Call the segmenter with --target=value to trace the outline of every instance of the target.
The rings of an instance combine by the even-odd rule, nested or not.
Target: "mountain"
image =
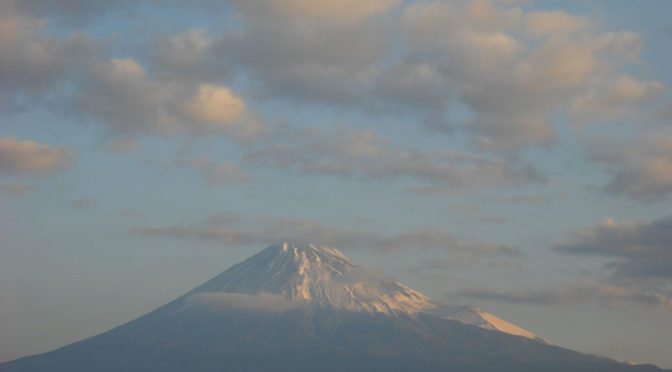
[[[365,269],[351,261],[338,250],[326,247],[309,244],[305,245],[284,242],[278,245],[270,247],[247,260],[232,267],[203,285],[192,291],[192,295],[212,293],[268,294],[298,304],[307,303],[338,309],[388,314],[396,312],[405,313],[415,313],[435,306],[428,297],[391,279],[384,274]]]
[[[628,372],[662,371],[654,366],[646,365],[631,366],[600,357],[584,354],[536,341],[522,329],[479,310],[466,308],[441,316],[430,314],[438,308],[430,298],[393,280],[385,274],[360,267],[337,250],[320,246],[283,243],[268,248],[229,269],[179,298],[139,318],[109,331],[53,351],[0,364],[1,372],[84,372],[141,371],[145,372],[212,371],[441,371],[523,372],[542,371]]]
[[[453,320],[472,325],[482,328],[507,333],[513,335],[520,336],[547,344],[551,344],[551,342],[525,329],[482,310],[479,306],[444,306],[429,310],[428,312],[434,315],[440,316],[446,319]]]

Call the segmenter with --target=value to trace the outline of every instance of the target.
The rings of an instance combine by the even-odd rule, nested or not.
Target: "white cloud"
[[[266,293],[253,294],[235,293],[210,292],[199,293],[189,296],[187,300],[189,304],[207,308],[213,310],[220,310],[256,311],[276,313],[277,312],[285,312],[300,308],[306,304],[296,301],[291,301],[279,295]]]
[[[190,117],[204,124],[216,127],[229,127],[234,125],[242,120],[246,112],[246,106],[244,101],[228,88],[211,84],[201,84],[198,89],[198,93],[187,101],[184,106],[185,113]]]

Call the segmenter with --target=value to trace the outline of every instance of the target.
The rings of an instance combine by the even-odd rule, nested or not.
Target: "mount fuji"
[[[171,302],[139,318],[106,332],[47,353],[31,356],[0,364],[0,372],[85,372],[139,371],[148,372],[199,371],[450,371],[517,372],[606,371],[663,371],[653,365],[631,365],[558,347],[524,329],[477,308],[440,306],[431,299],[379,272],[366,269],[353,262],[338,250],[322,246],[285,242],[269,247]]]

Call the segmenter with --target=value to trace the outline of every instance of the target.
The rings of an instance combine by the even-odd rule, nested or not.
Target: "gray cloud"
[[[377,71],[379,62],[389,53],[387,26],[377,21],[373,24],[363,23],[350,24],[346,27],[319,22],[298,23],[276,18],[270,20],[262,19],[248,19],[247,26],[244,32],[236,35],[225,35],[219,42],[219,47],[223,50],[234,51],[230,58],[250,75],[262,83],[271,98],[291,99],[295,101],[353,106],[360,107],[366,104],[367,97],[365,93]]]
[[[34,96],[43,93],[60,81],[73,69],[85,65],[96,52],[98,47],[96,42],[86,34],[81,32],[72,34],[68,37],[63,39],[52,38],[43,35],[47,25],[47,20],[29,17],[12,17],[5,14],[0,17],[0,66],[0,93],[5,94],[10,98],[15,99],[21,94],[30,94]]]
[[[106,128],[109,134],[126,138],[137,134],[149,134],[162,135],[172,133],[183,133],[199,135],[222,133],[240,141],[248,141],[256,138],[265,132],[265,126],[258,114],[248,108],[244,99],[237,93],[225,86],[215,84],[187,82],[175,83],[154,78],[148,74],[145,68],[133,59],[112,59],[93,63],[82,75],[78,83],[78,89],[72,97],[72,106],[80,117],[96,120]]]
[[[20,183],[8,183],[4,184],[0,184],[0,191],[4,191],[13,196],[19,196],[28,193],[37,189],[37,186]]]
[[[221,185],[247,183],[252,181],[252,178],[240,168],[237,164],[229,162],[215,162],[209,159],[191,159],[181,158],[173,161],[172,165],[182,167],[194,169],[201,173],[205,181],[205,186],[216,186]]]
[[[75,66],[86,72],[75,84],[74,110],[84,117],[100,121],[113,134],[209,133],[216,128],[238,139],[258,138],[267,128],[239,96],[221,84],[222,80],[244,75],[258,99],[290,100],[294,103],[316,103],[381,115],[407,114],[410,122],[441,130],[462,128],[481,149],[512,154],[530,145],[551,145],[557,138],[549,119],[570,106],[578,116],[606,118],[614,109],[642,103],[658,95],[663,85],[655,81],[646,82],[621,74],[622,66],[636,59],[641,51],[641,36],[631,31],[607,32],[591,24],[591,17],[558,11],[535,11],[508,3],[420,1],[405,5],[397,0],[379,0],[362,2],[322,1],[318,3],[304,0],[216,2],[201,0],[198,6],[232,9],[227,15],[237,27],[212,36],[199,29],[182,30],[171,36],[159,35],[148,52],[148,64],[145,68],[132,59],[91,60],[91,52],[83,53],[86,37],[78,34],[66,40],[43,38],[35,25],[26,32],[8,34],[24,35],[0,45],[11,71],[0,72],[0,80],[25,86],[50,86]],[[122,0],[111,2],[68,0],[64,2],[4,0],[4,6],[19,17],[62,16],[82,17],[103,14],[111,9],[131,9],[138,1]],[[311,164],[303,166],[307,171],[343,172],[339,163]]]
[[[581,96],[575,98],[572,104],[571,113],[577,123],[603,122],[619,118],[635,118],[640,108],[656,101],[663,93],[664,85],[659,82],[641,81],[629,75],[623,75],[607,82],[601,83]]]
[[[602,190],[617,195],[623,195],[642,202],[650,202],[663,200],[672,195],[672,138],[664,131],[651,136],[629,142],[615,141],[594,141],[590,143],[588,149],[591,160],[606,165],[608,171],[612,177]]]
[[[81,210],[85,210],[94,209],[98,207],[98,201],[94,199],[87,198],[84,198],[80,199],[74,200],[69,203],[69,206],[74,209]]]
[[[189,304],[208,308],[214,310],[240,310],[244,311],[279,312],[285,312],[305,306],[305,304],[297,301],[291,301],[279,295],[264,293],[254,294],[232,293],[210,292],[208,293],[199,293],[189,296],[187,300]]]
[[[652,279],[661,278],[672,279],[672,216],[649,222],[630,222],[620,223],[610,220],[598,225],[590,226],[575,234],[573,241],[558,244],[553,248],[557,252],[575,255],[593,255],[617,259],[607,267],[614,269],[614,273],[617,277],[630,278],[647,278]]]
[[[372,232],[331,227],[309,220],[299,220],[280,218],[266,218],[257,222],[258,226],[249,227],[250,223],[240,216],[228,214],[214,216],[202,223],[191,225],[177,225],[165,227],[147,227],[134,229],[132,233],[140,235],[175,239],[196,239],[220,242],[230,245],[261,245],[281,239],[307,241],[343,249],[371,249],[381,252],[396,252],[414,249],[432,250],[449,254],[464,262],[473,262],[488,256],[507,256],[514,257],[520,254],[517,248],[491,242],[474,240],[463,240],[452,234],[441,230],[426,228],[417,228],[400,234],[385,236]]]
[[[65,147],[53,146],[32,141],[24,140],[19,140],[12,136],[0,138],[0,173],[15,175],[47,175],[57,173],[63,171],[73,164],[75,160],[75,154],[72,149]]]
[[[86,21],[91,17],[101,15],[111,10],[129,8],[139,3],[142,0],[0,0],[0,11],[6,14],[15,14],[27,16],[48,17],[58,19],[69,24],[78,25]]]
[[[180,75],[198,78],[220,78],[234,71],[244,73],[262,88],[262,98],[287,100],[361,110],[378,115],[406,113],[411,120],[435,129],[463,128],[474,137],[474,142],[485,150],[515,152],[529,145],[550,145],[557,139],[549,119],[556,113],[574,105],[574,113],[584,118],[611,119],[603,114],[615,107],[635,106],[657,96],[663,85],[657,82],[645,82],[618,73],[623,65],[637,59],[642,45],[640,35],[631,31],[607,32],[591,25],[590,17],[558,11],[537,11],[486,2],[458,2],[422,1],[396,8],[399,2],[384,0],[354,4],[345,10],[334,6],[332,1],[314,3],[301,0],[288,0],[280,2],[255,1],[234,1],[240,16],[241,28],[211,37],[198,30],[181,32],[158,43],[154,52],[158,71],[179,71]]]
[[[360,177],[377,180],[405,178],[419,180],[430,184],[409,190],[420,194],[427,190],[424,186],[445,187],[500,186],[521,184],[542,181],[541,177],[532,167],[500,158],[456,152],[447,149],[430,154],[391,146],[388,142],[371,132],[363,131],[325,131],[311,127],[289,132],[285,143],[268,145],[253,150],[246,154],[244,161],[250,164],[260,166],[272,166],[292,169],[305,174],[325,174],[342,177]]]
[[[221,48],[216,44],[217,40],[211,37],[202,29],[188,29],[170,36],[160,36],[153,44],[150,51],[150,59],[152,68],[155,74],[163,80],[194,81],[200,82],[205,81],[217,81],[231,74],[228,60],[220,56]]]
[[[600,284],[592,282],[578,282],[559,289],[541,290],[524,290],[500,291],[484,288],[463,289],[455,293],[460,296],[471,299],[512,303],[523,303],[539,305],[551,305],[574,304],[592,303],[602,306],[612,307],[626,303],[645,305],[661,306],[672,311],[672,293],[664,293],[642,289]]]
[[[611,307],[628,303],[633,304],[659,306],[672,311],[672,216],[649,222],[634,222],[618,223],[610,219],[600,224],[590,226],[574,234],[574,238],[569,242],[558,243],[553,247],[554,251],[567,255],[603,257],[612,260],[604,266],[611,274],[608,284],[585,281],[578,282],[550,289],[531,289],[499,291],[488,288],[468,288],[458,291],[457,295],[468,298],[480,300],[545,305],[592,303]]]
[[[381,83],[381,88],[396,97],[422,97],[417,92],[436,92],[441,98],[421,102],[434,102],[433,106],[440,109],[446,107],[456,115],[456,120],[477,137],[476,143],[482,148],[494,151],[514,152],[529,145],[548,145],[555,141],[555,132],[549,121],[550,114],[565,107],[573,98],[592,84],[587,77],[602,76],[611,81],[609,66],[637,55],[641,42],[638,35],[632,32],[604,33],[588,26],[589,18],[559,11],[551,12],[528,11],[515,7],[500,8],[489,2],[457,2],[421,1],[405,7],[401,20],[405,35],[409,41],[409,58],[412,63],[401,69],[404,73],[396,75],[407,82],[400,84]],[[431,87],[438,82],[443,82],[441,92]]]

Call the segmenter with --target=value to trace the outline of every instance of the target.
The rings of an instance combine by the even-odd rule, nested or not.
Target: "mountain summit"
[[[53,351],[0,364],[0,372],[184,372],[265,371],[286,372],[331,371],[376,372],[380,371],[527,372],[537,371],[554,372],[661,372],[656,366],[623,364],[601,357],[583,354],[533,340],[536,336],[518,327],[475,308],[452,308],[451,312],[439,316],[440,309],[429,298],[377,272],[360,267],[337,250],[318,245],[285,242],[269,247],[173,301],[139,318],[101,334]]]
[[[255,295],[268,294],[280,296],[285,300],[354,311],[378,312],[387,314],[394,313],[415,313],[435,306],[428,297],[407,287],[383,274],[363,268],[353,262],[337,249],[310,244],[298,244],[291,241],[271,246],[243,262],[232,267],[196,289],[191,293],[234,293]]]

